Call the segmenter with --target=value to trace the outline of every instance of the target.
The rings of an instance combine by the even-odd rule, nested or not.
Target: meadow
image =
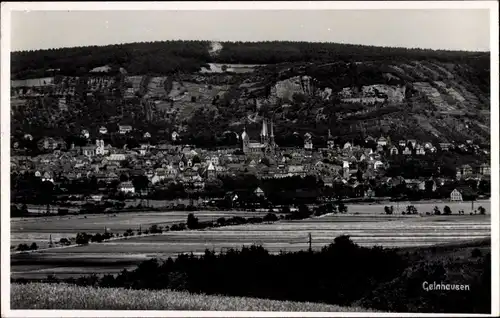
[[[27,284],[11,284],[11,309],[18,309],[97,310],[192,310],[215,311],[293,311],[316,312],[376,312],[373,310],[369,310],[358,307],[344,307],[319,303],[280,301],[254,298],[208,295],[165,290],[158,291],[138,290],[132,290],[120,288],[106,288],[84,287],[61,284],[31,283]]]
[[[139,228],[146,229],[155,224],[163,226],[186,222],[187,216],[190,212],[184,211],[174,211],[170,212],[124,212],[109,214],[79,215],[57,216],[12,218],[10,223],[11,225],[11,246],[23,243],[30,244],[35,241],[40,247],[47,247],[51,236],[53,241],[58,241],[63,238],[75,237],[78,232],[97,233],[103,233],[105,228],[110,232],[124,234],[122,233],[128,229],[138,230]],[[220,217],[243,216],[241,217],[258,216],[263,217],[266,213],[262,212],[218,211],[200,211],[195,213],[200,221],[208,221],[215,220]]]
[[[42,250],[35,253],[11,255],[12,277],[37,278],[44,278],[51,274],[62,277],[77,276],[94,272],[99,273],[116,273],[125,268],[132,268],[141,261],[154,257],[166,258],[173,257],[183,252],[201,254],[207,249],[217,251],[256,244],[261,245],[271,252],[306,250],[309,246],[308,237],[311,232],[312,249],[318,250],[327,245],[340,235],[349,235],[353,242],[361,246],[414,247],[465,241],[490,237],[491,225],[489,202],[477,203],[487,209],[487,215],[469,215],[470,205],[466,203],[448,204],[455,215],[384,215],[382,205],[348,205],[349,214],[330,214],[319,217],[295,221],[281,221],[271,224],[253,224],[230,226],[194,231],[165,232],[161,235],[147,236],[136,236],[102,243]],[[20,237],[37,231],[48,237],[49,233],[57,233],[68,236],[82,231],[93,232],[102,232],[104,227],[110,228],[112,232],[123,233],[127,228],[138,229],[140,224],[144,229],[152,224],[166,225],[186,221],[188,212],[158,212],[154,213],[132,213],[120,214],[115,217],[106,215],[66,218],[55,218],[41,222],[29,220],[16,222],[11,235]],[[194,212],[200,220],[215,220],[219,217],[260,215],[255,212]],[[418,212],[430,211],[437,203],[428,203],[417,206]],[[466,210],[465,216],[456,214],[459,209]]]

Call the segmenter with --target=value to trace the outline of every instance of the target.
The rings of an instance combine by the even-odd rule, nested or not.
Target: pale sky
[[[156,41],[180,39],[185,40],[234,41],[265,41],[280,40],[347,43],[383,46],[413,47],[454,50],[490,51],[489,11],[484,9],[416,9],[410,10],[291,10],[273,11],[269,10],[241,11],[230,10],[204,11],[48,11],[12,12],[11,35],[11,51],[66,47]]]

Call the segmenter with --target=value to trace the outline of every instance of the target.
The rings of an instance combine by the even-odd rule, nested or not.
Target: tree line
[[[291,62],[333,62],[341,60],[350,61],[390,60],[397,58],[403,58],[411,60],[432,59],[445,62],[462,62],[479,63],[476,61],[489,60],[488,52],[471,52],[383,47],[329,43],[294,42],[284,41],[262,42],[223,42],[221,51],[215,56],[210,55],[209,51],[210,41],[160,41],[98,46],[91,46],[15,52],[11,52],[11,73],[13,78],[22,78],[52,76],[57,69],[60,74],[71,76],[79,76],[85,74],[93,68],[105,65],[111,65],[116,73],[121,66],[131,74],[172,74],[180,71],[184,72],[197,71],[202,66],[212,62],[225,63],[268,64]]]
[[[422,249],[406,250],[359,247],[347,236],[339,236],[330,244],[317,251],[282,252],[273,255],[261,246],[254,245],[219,252],[207,250],[203,255],[183,254],[164,260],[153,259],[142,262],[133,271],[125,270],[116,275],[105,275],[100,277],[95,274],[78,278],[58,279],[50,276],[50,281],[89,286],[158,290],[167,289],[210,294],[263,298],[279,300],[320,302],[345,306],[356,305],[386,311],[409,312],[441,312],[486,313],[490,311],[491,255],[475,248],[459,262],[469,269],[466,278],[462,273],[460,283],[469,284],[474,293],[446,292],[429,293],[422,289],[422,281],[447,282],[447,278],[460,274],[456,266],[456,257],[447,257],[445,248],[434,247]]]

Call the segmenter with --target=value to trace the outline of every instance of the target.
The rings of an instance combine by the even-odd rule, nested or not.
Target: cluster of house
[[[106,144],[101,138],[97,138],[94,144],[82,147],[70,146],[70,150],[62,151],[58,149],[64,141],[53,138],[44,138],[40,142],[43,148],[53,150],[49,153],[34,157],[11,156],[11,170],[20,173],[29,171],[46,181],[57,182],[63,178],[70,181],[93,177],[106,183],[120,180],[120,176],[124,174],[130,178],[141,175],[146,176],[152,186],[169,182],[179,182],[189,189],[202,190],[208,180],[225,175],[229,176],[244,173],[251,173],[260,178],[280,178],[313,175],[323,180],[325,186],[332,186],[338,182],[359,192],[359,196],[374,196],[373,191],[358,181],[360,172],[364,180],[377,179],[377,181],[392,186],[404,182],[405,186],[424,190],[426,180],[405,180],[401,178],[378,178],[380,169],[387,168],[390,163],[390,155],[398,154],[402,149],[402,154],[419,154],[419,150],[434,152],[438,149],[430,143],[419,144],[416,140],[399,141],[397,145],[392,146],[389,138],[381,137],[376,139],[371,137],[366,138],[367,143],[374,142],[377,146],[376,151],[371,147],[363,147],[347,142],[341,147],[336,146],[330,134],[327,147],[314,152],[310,134],[304,137],[304,148],[279,148],[274,142],[272,125],[269,134],[265,123],[261,133],[261,143],[251,143],[245,131],[242,135],[242,147],[213,150],[198,149],[188,145],[159,144],[155,145],[144,143],[133,149],[119,149]],[[465,165],[457,169],[457,178],[479,180],[490,175],[490,165],[484,164],[476,167]],[[122,182],[119,186],[120,192],[135,193],[133,182]],[[120,126],[119,132],[124,134],[130,131],[132,126]],[[435,180],[435,187],[441,186],[446,180]],[[440,144],[442,150],[449,149],[452,145]],[[174,132],[171,139],[178,138],[178,134]],[[81,133],[89,138],[88,130]],[[106,132],[102,128],[101,135]]]

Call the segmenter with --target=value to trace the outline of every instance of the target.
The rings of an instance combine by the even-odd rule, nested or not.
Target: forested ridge
[[[26,98],[18,87],[19,104],[12,118],[13,135],[20,137],[29,132],[36,140],[46,136],[67,137],[85,129],[96,135],[100,126],[105,125],[110,132],[116,132],[119,124],[131,124],[138,136],[147,131],[158,141],[168,140],[173,131],[181,132],[182,141],[202,147],[235,146],[238,140],[225,132],[241,133],[245,124],[252,139],[259,134],[262,118],[274,118],[277,144],[284,146],[302,146],[302,136],[307,132],[312,134],[314,145],[325,145],[328,130],[341,142],[352,141],[359,143],[369,135],[378,136],[384,135],[394,140],[409,138],[434,142],[463,142],[472,139],[485,144],[489,143],[490,71],[489,52],[471,52],[381,47],[330,43],[290,42],[220,42],[216,50],[210,41],[165,41],[16,52],[12,53],[11,79],[22,79],[52,77],[59,93],[50,88],[39,89],[40,95]],[[199,72],[204,68],[210,68],[209,62],[224,67],[231,64],[252,65],[250,72]],[[379,98],[377,103],[368,103],[347,101],[338,95],[345,89],[353,89],[355,98]],[[390,99],[386,93],[365,97],[362,89],[371,86],[382,86],[389,91]],[[89,82],[103,79],[112,83],[109,87],[90,90]],[[104,74],[88,73],[95,67],[110,66],[111,70]],[[68,104],[66,112],[59,109],[58,99],[65,94]],[[293,83],[302,75],[311,78],[308,85]],[[402,99],[393,98],[400,88],[405,90]],[[74,95],[67,97],[69,87],[74,87]],[[159,86],[151,82],[155,76]],[[71,77],[79,77],[73,84]],[[329,89],[331,97],[325,98]]]
[[[144,74],[148,73],[167,74],[180,71],[185,72],[197,71],[203,65],[207,63],[225,63],[270,64],[289,62],[318,62],[388,60],[394,59],[417,60],[435,60],[443,62],[465,62],[473,64],[489,62],[489,52],[472,52],[382,47],[331,43],[291,42],[278,41],[268,42],[222,42],[222,49],[215,54],[210,54],[210,41],[159,41],[99,46],[93,46],[14,52],[11,55],[12,62],[11,71],[13,79],[42,77],[51,73],[47,70],[60,69],[61,75],[74,76],[83,75],[92,68],[108,64],[125,68],[131,74]]]

